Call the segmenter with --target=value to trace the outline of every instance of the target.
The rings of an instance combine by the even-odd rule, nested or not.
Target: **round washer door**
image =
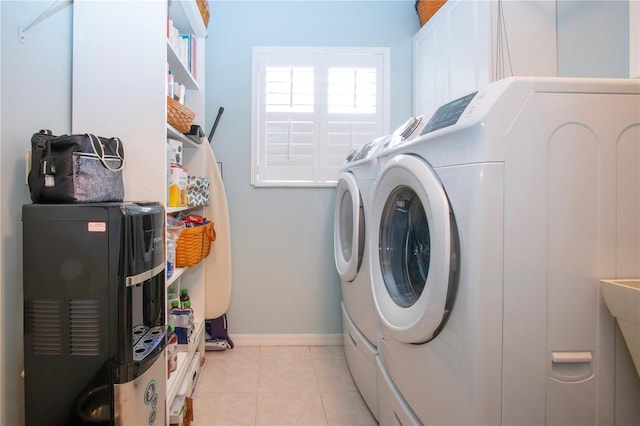
[[[408,343],[424,343],[434,338],[444,326],[453,305],[457,288],[459,245],[455,220],[445,191],[435,172],[426,161],[414,155],[397,155],[388,162],[379,178],[375,192],[372,210],[372,242],[371,246],[372,282],[374,301],[382,323],[397,340]]]
[[[361,264],[364,250],[365,228],[363,207],[359,189],[353,173],[345,172],[340,177],[336,189],[336,202],[334,214],[334,254],[336,267],[341,280],[346,282],[353,281],[357,275]]]

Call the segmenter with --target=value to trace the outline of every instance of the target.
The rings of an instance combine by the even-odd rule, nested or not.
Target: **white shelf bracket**
[[[42,13],[30,23],[23,27],[19,27],[18,32],[18,42],[25,44],[25,33],[29,30],[45,20],[65,7],[72,4],[74,0],[62,0],[53,3]]]

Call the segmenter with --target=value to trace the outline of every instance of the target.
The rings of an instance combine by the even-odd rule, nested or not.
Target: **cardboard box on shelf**
[[[169,193],[169,207],[180,207],[187,206],[187,192],[188,174],[186,169],[174,163],[170,166]]]
[[[177,394],[171,406],[169,422],[170,426],[189,426],[193,419],[193,402],[192,398]]]
[[[182,166],[183,156],[183,142],[173,139],[169,138],[167,140],[167,154],[169,163],[174,163],[178,165]]]
[[[183,426],[186,408],[186,395],[177,395],[174,399],[171,405],[169,422],[170,426]]]

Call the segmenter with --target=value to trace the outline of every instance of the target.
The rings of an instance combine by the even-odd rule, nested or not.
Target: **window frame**
[[[376,113],[381,117],[382,123],[376,123],[382,131],[374,137],[390,133],[390,48],[385,47],[280,47],[256,46],[252,48],[251,128],[251,185],[255,187],[335,187],[339,176],[335,176],[335,180],[271,180],[261,179],[259,174],[260,158],[261,153],[265,148],[265,140],[259,140],[261,128],[266,121],[266,117],[261,114],[262,101],[260,97],[265,93],[262,79],[260,59],[265,55],[288,55],[292,60],[291,66],[307,66],[306,62],[295,63],[296,58],[309,58],[315,55],[320,58],[314,67],[319,67],[325,75],[321,78],[323,82],[328,76],[328,69],[334,67],[321,59],[330,55],[379,56],[381,60],[381,65],[376,65],[376,71],[382,74],[377,91],[382,90],[380,105],[376,105]],[[331,166],[328,153],[321,152],[320,158],[313,158],[314,167],[323,168],[316,163],[321,162],[326,167]],[[325,131],[327,121],[323,122],[317,122],[319,118],[328,115],[314,110],[314,123]],[[329,144],[315,141],[314,145],[317,150],[323,151]],[[347,67],[358,67],[358,61],[352,61],[350,66],[347,58],[345,63]],[[325,105],[326,99],[319,102],[316,98],[314,105]],[[326,97],[326,93],[321,90],[321,95]],[[362,142],[362,145],[373,138]]]

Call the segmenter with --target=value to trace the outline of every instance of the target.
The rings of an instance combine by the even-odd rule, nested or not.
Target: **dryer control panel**
[[[459,119],[467,107],[478,92],[474,92],[470,94],[452,101],[439,107],[433,115],[420,134],[421,136],[434,131],[456,124]]]

